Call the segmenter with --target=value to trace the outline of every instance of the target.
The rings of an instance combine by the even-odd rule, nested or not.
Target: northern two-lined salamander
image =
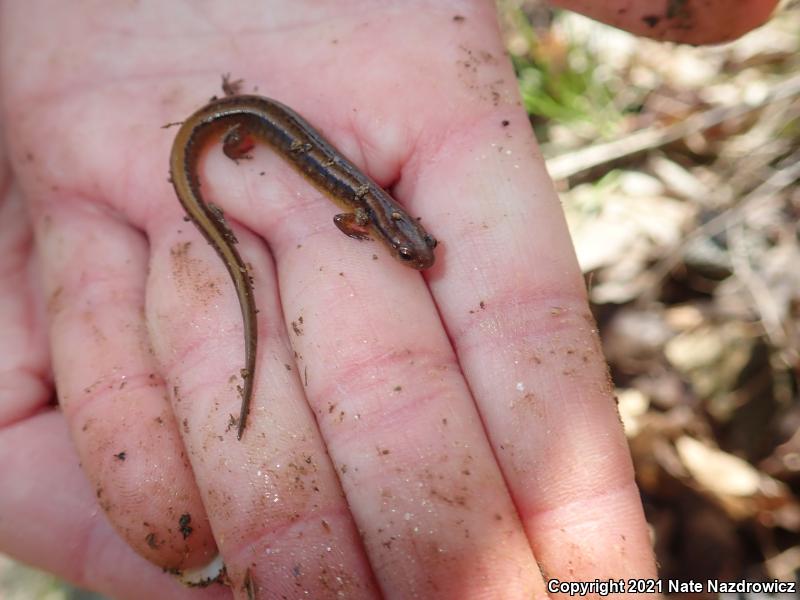
[[[236,240],[219,209],[205,201],[201,194],[197,167],[200,154],[208,140],[222,138],[224,153],[233,160],[244,157],[253,145],[253,137],[266,143],[337,204],[352,211],[336,215],[333,222],[346,235],[360,239],[368,238],[370,233],[385,243],[395,257],[405,264],[417,269],[426,269],[434,263],[435,239],[384,190],[341,154],[296,112],[275,100],[253,95],[234,95],[211,101],[183,122],[175,138],[170,157],[171,180],[177,195],[187,214],[222,259],[233,281],[242,312],[245,342],[245,366],[242,371],[243,383],[237,438],[242,438],[252,396],[257,344],[257,318],[251,279],[246,266],[235,246]]]

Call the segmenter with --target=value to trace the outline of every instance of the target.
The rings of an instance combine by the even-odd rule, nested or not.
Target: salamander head
[[[393,248],[394,254],[399,261],[415,269],[422,270],[429,268],[434,264],[435,259],[435,255],[433,251],[437,244],[437,240],[420,227],[412,236],[408,236],[405,240],[394,239]]]

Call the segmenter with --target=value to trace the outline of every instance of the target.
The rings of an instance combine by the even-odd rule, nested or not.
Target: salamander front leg
[[[361,208],[357,208],[354,213],[341,213],[334,216],[334,223],[340,231],[349,237],[361,240],[371,240],[368,229],[369,223],[369,218],[365,209]]]

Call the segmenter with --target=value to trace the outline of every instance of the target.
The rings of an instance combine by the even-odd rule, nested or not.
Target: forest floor
[[[660,43],[636,37],[570,13],[554,13],[536,1],[503,0],[500,5],[507,47],[515,63],[525,103],[562,200],[608,358],[663,579],[795,580],[800,570],[800,394],[797,375],[800,364],[800,188],[800,2],[786,2],[770,23],[731,44],[700,48]]]

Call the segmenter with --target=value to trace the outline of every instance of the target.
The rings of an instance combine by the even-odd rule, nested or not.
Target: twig
[[[765,332],[774,348],[784,348],[787,340],[787,335],[782,325],[781,312],[776,303],[767,284],[751,267],[749,254],[744,234],[743,225],[740,223],[729,229],[730,255],[734,273],[751,295]]]
[[[547,167],[551,177],[556,180],[564,179],[587,169],[649,149],[655,148],[685,137],[690,134],[712,127],[722,122],[748,113],[770,103],[800,94],[800,75],[795,75],[775,84],[769,92],[757,103],[718,106],[691,116],[682,121],[666,127],[654,127],[638,131],[623,138],[609,142],[590,146],[552,158],[547,161]]]
[[[800,566],[800,546],[795,545],[765,561],[765,566],[770,576],[785,581],[791,581]]]
[[[800,149],[788,157],[782,160],[780,165],[787,165],[775,171],[760,185],[744,196],[741,202],[723,211],[693,231],[671,252],[669,256],[654,266],[651,271],[652,277],[648,291],[642,294],[639,301],[646,302],[652,301],[660,287],[660,283],[681,259],[687,247],[701,238],[715,236],[742,219],[755,210],[772,202],[781,202],[775,194],[800,179]]]

